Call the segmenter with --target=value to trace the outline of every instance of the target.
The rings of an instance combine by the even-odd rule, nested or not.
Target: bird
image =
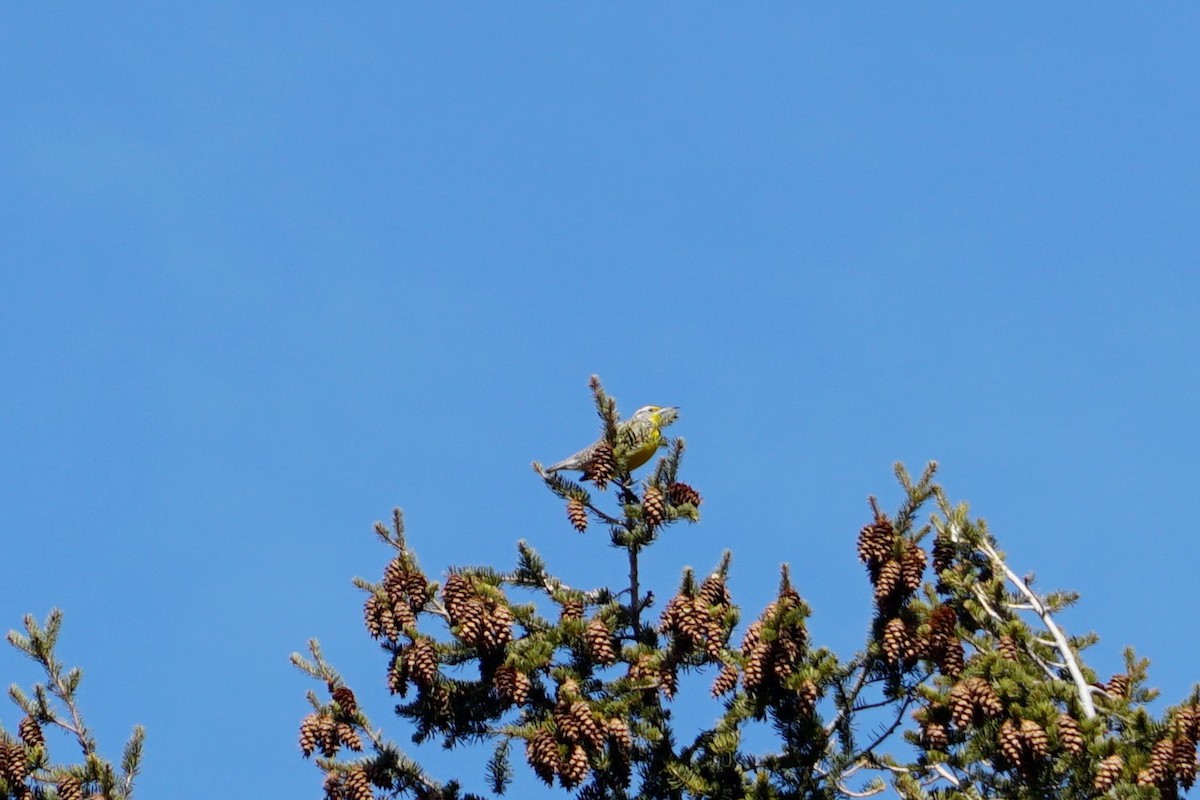
[[[629,418],[618,423],[616,427],[615,447],[612,453],[618,464],[631,471],[645,464],[654,454],[658,448],[667,444],[661,430],[673,423],[678,418],[678,408],[649,405],[641,407]],[[608,442],[602,437],[589,446],[546,468],[544,473],[551,474],[562,470],[583,471],[586,478],[597,470],[597,454],[605,452]]]

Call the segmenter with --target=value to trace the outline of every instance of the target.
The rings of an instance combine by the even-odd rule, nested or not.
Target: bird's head
[[[662,407],[653,405],[649,405],[638,409],[633,416],[633,420],[647,420],[653,424],[657,428],[665,427],[673,423],[678,417],[678,407]]]

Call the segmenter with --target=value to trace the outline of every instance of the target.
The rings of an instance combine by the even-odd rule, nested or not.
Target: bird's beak
[[[679,407],[668,407],[661,410],[659,413],[663,425],[667,425],[673,423],[678,418],[679,412]]]

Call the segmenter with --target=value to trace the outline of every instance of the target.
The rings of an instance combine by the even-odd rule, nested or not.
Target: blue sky
[[[734,549],[733,592],[751,615],[769,600],[783,560],[814,609],[814,634],[848,655],[866,628],[870,593],[853,549],[869,493],[896,505],[891,463],[939,460],[946,489],[989,520],[1017,569],[1085,595],[1066,625],[1102,634],[1091,663],[1112,673],[1127,642],[1155,660],[1151,676],[1173,702],[1199,677],[1200,645],[1193,622],[1197,427],[1200,176],[1200,13],[1194,5],[771,4],[752,7],[661,5],[138,4],[9,7],[0,28],[0,364],[0,533],[8,549],[0,628],[60,606],[67,613],[61,656],[84,667],[83,707],[113,757],[135,721],[149,728],[143,796],[319,797],[319,775],[299,758],[295,737],[308,683],[286,660],[315,635],[387,731],[406,740],[382,688],[383,661],[362,631],[353,575],[377,576],[387,558],[370,526],[402,505],[423,564],[513,563],[515,540],[526,537],[570,583],[620,581],[620,556],[599,536],[578,537],[527,465],[565,455],[597,432],[585,381],[597,372],[627,412],[644,403],[678,404],[689,451],[683,474],[705,494],[704,522],[660,543],[643,574],[665,598],[685,563],[704,570]],[[0,652],[0,680],[28,684],[37,674],[13,652]]]

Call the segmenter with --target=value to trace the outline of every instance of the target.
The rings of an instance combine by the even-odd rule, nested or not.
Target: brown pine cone
[[[1175,751],[1174,741],[1170,739],[1162,739],[1155,742],[1151,750],[1149,762],[1147,770],[1152,777],[1151,784],[1157,784],[1162,782],[1169,776],[1173,776],[1174,771]]]
[[[364,603],[364,623],[369,633],[372,638],[380,638],[384,634],[382,621],[380,616],[381,604],[378,597],[373,594],[368,597]]]
[[[705,607],[728,607],[731,603],[731,597],[724,580],[719,574],[715,573],[708,576],[702,583],[698,591],[699,598]]]
[[[815,708],[817,702],[819,698],[819,690],[816,684],[810,680],[804,680],[797,689],[797,693],[799,709],[803,714],[811,714]]]
[[[1002,712],[1003,706],[999,697],[991,685],[982,678],[975,677],[967,680],[970,689],[971,695],[976,707],[985,717],[995,717]]]
[[[901,563],[901,578],[900,583],[908,594],[915,592],[921,587],[926,561],[926,552],[914,542],[907,542],[903,559]]]
[[[1197,762],[1196,743],[1185,737],[1179,737],[1174,740],[1173,755],[1171,767],[1172,773],[1185,790],[1190,790],[1195,782],[1197,771]]]
[[[598,750],[603,744],[607,734],[605,729],[601,727],[587,702],[583,700],[577,700],[570,705],[570,713],[574,719],[582,741],[590,744],[593,748]]]
[[[539,778],[548,785],[552,785],[554,778],[560,771],[562,765],[558,745],[553,733],[542,727],[526,743],[526,760]]]
[[[347,748],[353,751],[360,752],[363,748],[361,740],[356,730],[349,723],[337,723],[337,739]]]
[[[711,693],[714,698],[725,694],[733,690],[736,686],[738,678],[738,671],[733,665],[725,664],[718,674],[711,687]]]
[[[603,490],[616,472],[617,465],[612,445],[603,439],[594,446],[591,457],[583,470],[582,480],[593,482],[597,488]]]
[[[1097,792],[1106,792],[1113,787],[1120,778],[1124,767],[1124,762],[1121,756],[1116,753],[1105,758],[1098,764],[1093,786]]]
[[[442,594],[447,610],[452,617],[461,617],[468,613],[471,600],[475,599],[475,592],[469,579],[460,573],[453,573],[447,577],[442,589]]]
[[[882,603],[898,591],[903,579],[903,571],[900,563],[893,560],[887,560],[880,565],[874,579],[874,599],[877,604]]]
[[[577,597],[570,597],[562,601],[559,620],[577,620],[582,619],[585,607],[583,600]]]
[[[1011,636],[1005,635],[1001,635],[998,640],[997,651],[1001,656],[1009,660],[1018,661],[1020,653],[1019,648],[1015,640]]]
[[[373,800],[374,795],[365,769],[360,766],[351,769],[345,776],[343,790],[346,800]]]
[[[299,731],[299,743],[304,756],[309,758],[321,742],[321,729],[317,713],[311,713],[302,720]]]
[[[338,705],[342,713],[346,715],[353,715],[358,709],[356,698],[352,690],[348,687],[344,685],[331,689],[332,698]]]
[[[342,775],[335,771],[326,772],[326,776],[323,782],[323,787],[326,800],[345,800],[345,795],[343,791],[344,781]]]
[[[859,559],[869,566],[879,564],[890,559],[895,539],[895,531],[891,523],[886,517],[878,516],[873,522],[865,526],[860,530],[857,549]]]
[[[662,491],[654,486],[649,486],[645,491],[642,502],[642,506],[645,522],[652,527],[657,527],[663,521],[665,510],[665,503]]]
[[[31,717],[27,715],[20,722],[18,726],[18,734],[22,741],[30,748],[39,747],[44,747],[45,742],[42,730],[39,724]]]
[[[590,768],[587,755],[582,746],[575,744],[571,749],[569,756],[563,764],[559,773],[560,781],[564,788],[571,789],[583,782],[590,772]]]
[[[324,756],[328,758],[335,756],[341,744],[338,736],[337,725],[331,718],[324,716],[320,716],[317,720],[319,746]]]
[[[920,735],[922,746],[929,750],[945,751],[949,744],[949,735],[947,727],[942,722],[932,721],[928,721],[921,725],[920,731]]]
[[[932,565],[935,574],[939,574],[946,569],[952,564],[955,553],[955,548],[949,537],[939,534],[935,539],[934,545],[932,551]]]
[[[552,713],[553,719],[561,740],[567,743],[575,743],[583,740],[583,734],[578,720],[573,711],[571,702],[566,700],[560,700],[556,705]]]
[[[57,786],[60,800],[83,800],[83,786],[80,780],[74,775],[67,775],[59,779]]]
[[[493,600],[490,604],[490,612],[487,617],[480,646],[487,650],[496,650],[505,648],[512,639],[512,627],[516,620],[511,608],[505,603]]]
[[[583,501],[578,498],[572,498],[568,500],[566,509],[568,518],[574,528],[580,533],[585,533],[589,522],[587,509]]]
[[[1020,730],[1011,719],[1005,719],[997,735],[998,743],[1006,758],[1019,770],[1024,770],[1027,766],[1025,761],[1024,740]]]
[[[896,662],[905,660],[911,655],[913,644],[912,632],[901,618],[893,618],[884,625],[880,640],[881,645],[889,660]]]
[[[433,685],[438,672],[438,665],[435,644],[430,640],[420,636],[406,648],[406,659],[409,673],[418,685],[424,687],[429,687]]]
[[[410,672],[407,661],[402,655],[395,655],[392,659],[387,678],[388,689],[393,694],[397,694],[403,697],[407,694],[409,674]]]
[[[0,773],[8,778],[10,784],[18,784],[23,782],[28,775],[26,753],[23,745],[16,742],[6,742],[0,741]]]
[[[600,617],[595,617],[588,622],[584,634],[584,641],[589,654],[594,661],[603,666],[609,666],[617,662],[617,654],[613,645],[612,633],[604,621]]]
[[[1081,727],[1076,719],[1065,713],[1058,716],[1057,723],[1057,731],[1064,750],[1078,756],[1083,753],[1086,743]]]
[[[527,701],[529,692],[532,684],[529,676],[513,667],[509,666],[502,666],[496,669],[493,679],[493,685],[501,698],[512,705],[522,705]]]
[[[1047,732],[1034,720],[1022,720],[1020,731],[1025,744],[1032,755],[1038,759],[1045,758],[1049,752]]]
[[[1107,692],[1115,697],[1126,698],[1129,696],[1129,691],[1131,686],[1130,677],[1126,674],[1117,674],[1112,676],[1104,687]]]
[[[955,639],[945,645],[939,655],[938,662],[938,668],[942,675],[955,678],[962,672],[965,666],[965,654],[962,644],[959,640]]]
[[[1186,705],[1179,708],[1176,718],[1176,723],[1180,735],[1193,741],[1193,747],[1200,738],[1200,707],[1193,705]]]
[[[633,742],[632,734],[628,725],[625,721],[615,717],[608,719],[606,726],[609,737],[618,748],[623,752],[627,752],[632,748]]]
[[[697,508],[701,505],[702,500],[700,495],[696,490],[686,483],[677,482],[671,484],[668,488],[668,498],[670,503],[675,506],[689,504]]]

